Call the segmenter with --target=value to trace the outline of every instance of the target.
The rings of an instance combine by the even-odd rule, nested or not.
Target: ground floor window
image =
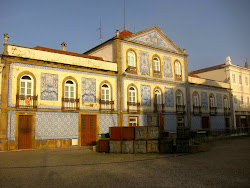
[[[185,117],[177,117],[177,127],[185,127],[184,118]]]
[[[138,117],[139,116],[129,116],[129,126],[139,126]]]

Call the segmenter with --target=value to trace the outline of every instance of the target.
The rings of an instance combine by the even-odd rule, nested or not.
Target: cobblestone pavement
[[[84,148],[52,149],[31,150],[0,152],[0,187],[76,187],[250,187],[250,137],[239,137],[235,138],[211,142],[209,144],[210,151],[193,154],[117,154],[112,154],[96,153],[88,149]]]

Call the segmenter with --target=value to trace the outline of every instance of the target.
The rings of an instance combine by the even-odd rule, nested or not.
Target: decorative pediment
[[[156,29],[150,31],[139,35],[134,37],[130,38],[130,40],[142,43],[153,46],[170,50],[175,51],[177,51],[175,47],[168,41],[167,40],[165,37],[160,34],[159,33]]]

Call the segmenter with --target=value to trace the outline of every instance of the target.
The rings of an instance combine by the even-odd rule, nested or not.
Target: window
[[[129,116],[129,126],[138,126],[138,116]]]
[[[153,63],[154,73],[158,73],[159,75],[160,71],[160,61],[158,57],[154,57],[153,59]]]
[[[239,77],[239,84],[242,84],[242,78],[240,74]]]
[[[136,89],[132,86],[129,88],[129,102],[136,103],[137,101]]]
[[[182,118],[177,118],[177,126],[180,127],[185,127],[184,120],[184,118],[180,117]]]
[[[105,109],[103,110],[107,109],[106,110],[111,108],[110,104],[111,98],[111,90],[109,85],[105,83],[105,85],[104,83],[101,87],[101,109]]]
[[[183,105],[182,92],[179,90],[177,90],[176,95],[176,104],[179,105]]]
[[[20,95],[29,96],[33,96],[33,81],[30,76],[26,75],[25,75],[21,77],[20,82]]]
[[[233,83],[236,83],[235,74],[232,74]]]
[[[193,106],[197,107],[198,105],[199,107],[199,98],[198,93],[195,92],[193,95]]]
[[[213,95],[210,95],[209,99],[210,105],[210,107],[215,107],[215,100]]]
[[[159,105],[160,104],[162,104],[161,95],[161,91],[158,89],[156,89],[155,92],[155,103]]]
[[[128,107],[128,111],[138,111],[139,102],[138,104],[137,101],[137,91],[136,87],[132,86],[130,86],[128,90],[128,103],[127,101]]]
[[[249,104],[249,97],[247,97],[247,104]]]
[[[225,109],[229,108],[228,101],[228,99],[225,95],[223,99],[224,101],[224,108],[227,108]]]
[[[241,104],[244,104],[243,96],[241,96]]]
[[[248,77],[245,77],[245,83],[248,87]]]
[[[237,104],[237,96],[234,96],[234,103]]]
[[[134,52],[133,51],[129,51],[127,57],[128,55],[128,67],[136,67],[136,57]]]
[[[64,98],[73,99],[75,99],[76,95],[75,90],[75,83],[71,80],[67,80],[65,83],[65,89]]]
[[[62,109],[65,110],[75,110],[79,109],[79,99],[75,98],[77,97],[77,91],[76,87],[77,87],[76,83],[77,82],[72,79],[65,79],[64,86],[64,91],[62,101]]]
[[[175,72],[176,78],[179,78],[180,80],[181,76],[181,65],[179,61],[176,61],[175,64]]]

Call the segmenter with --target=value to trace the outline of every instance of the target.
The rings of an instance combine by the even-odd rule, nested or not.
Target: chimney
[[[116,31],[116,37],[119,38],[119,35],[120,33],[118,29]]]
[[[249,68],[249,65],[247,61],[245,63],[245,68]]]
[[[187,49],[183,48],[183,51],[186,55],[186,50]]]
[[[64,42],[62,42],[61,45],[61,49],[62,51],[66,51],[66,46],[68,45]]]
[[[226,60],[226,64],[229,65],[233,64],[231,63],[231,59],[230,56],[227,56]]]

